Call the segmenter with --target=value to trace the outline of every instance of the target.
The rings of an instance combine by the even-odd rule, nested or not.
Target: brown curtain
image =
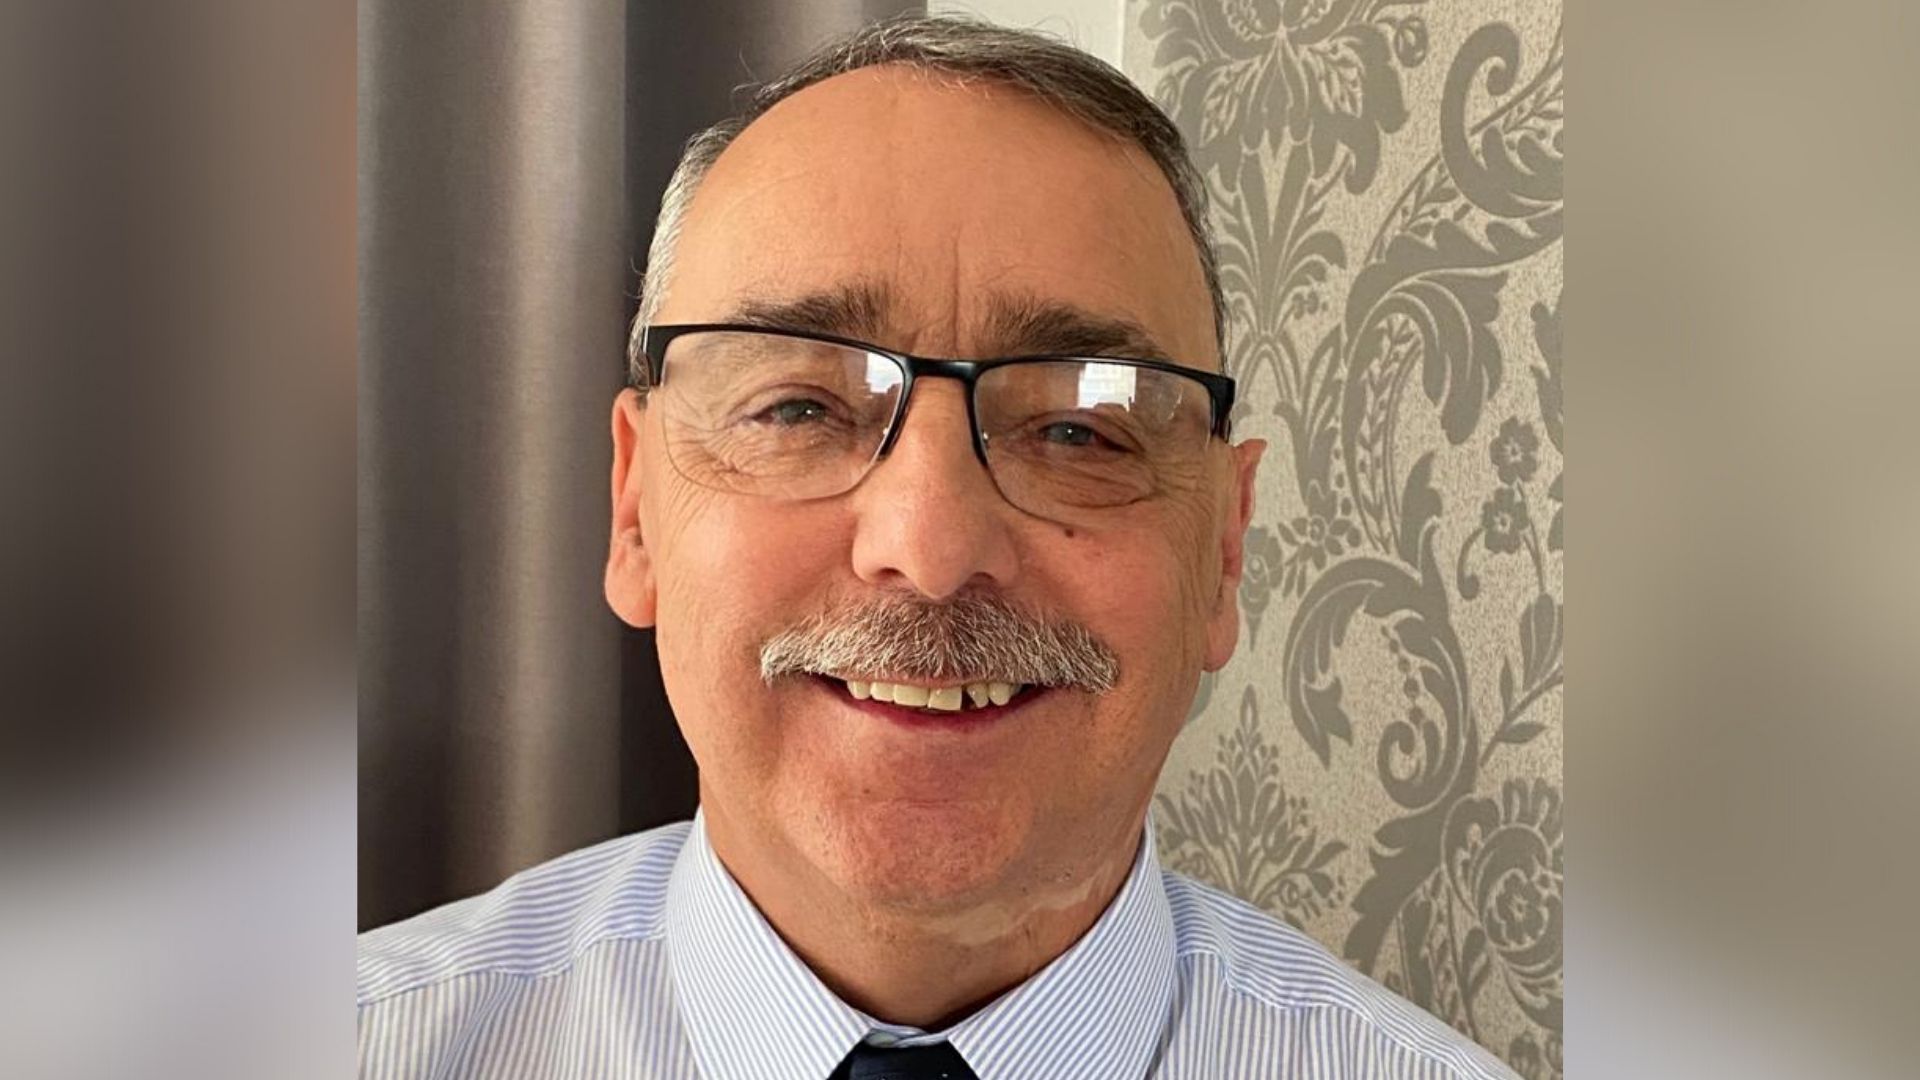
[[[608,409],[621,380],[625,328],[660,192],[687,136],[728,112],[736,86],[774,74],[828,38],[880,17],[925,6],[890,0],[731,0],[719,2],[364,0],[360,3],[359,208],[360,301],[359,574],[360,749],[359,924],[368,928],[489,887],[516,870],[600,839],[688,816],[695,805],[693,767],[663,697],[649,635],[624,628],[607,610],[599,589],[607,535]]]

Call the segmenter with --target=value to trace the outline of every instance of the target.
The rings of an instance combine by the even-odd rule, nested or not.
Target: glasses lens
[[[726,331],[688,334],[673,339],[664,358],[662,384],[656,394],[662,408],[668,455],[677,471],[692,482],[721,491],[799,499],[830,496],[852,489],[874,460],[904,383],[904,371],[890,358],[849,347],[781,335]]]
[[[1111,508],[1199,485],[1211,429],[1211,401],[1202,383],[1177,374],[1113,362],[1069,360],[1015,364],[988,369],[978,382],[976,406],[990,469],[1003,494],[1016,506],[1043,516],[1076,509]]]

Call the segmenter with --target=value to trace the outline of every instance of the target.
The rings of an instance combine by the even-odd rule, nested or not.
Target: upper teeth
[[[844,683],[852,696],[861,700],[870,699],[913,707],[921,707],[949,711],[961,711],[964,699],[970,701],[973,708],[984,708],[990,702],[995,705],[1005,705],[1024,685],[997,681],[987,681],[935,688],[905,684],[847,679]]]

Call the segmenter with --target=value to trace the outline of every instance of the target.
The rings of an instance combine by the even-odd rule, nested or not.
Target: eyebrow
[[[1165,349],[1142,326],[1128,318],[1093,312],[1065,302],[1035,298],[999,295],[990,300],[986,329],[987,342],[998,354],[1009,355],[1104,356],[1129,359],[1171,360]]]
[[[989,297],[981,332],[987,352],[996,357],[1029,356],[1073,356],[1172,361],[1168,353],[1148,331],[1129,318],[1091,311],[1067,302],[1017,294],[995,293]],[[723,321],[744,325],[804,332],[875,342],[888,336],[892,306],[891,293],[883,284],[864,282],[837,286],[789,298],[748,298],[739,302]]]
[[[772,329],[782,329],[866,340],[884,335],[891,301],[885,286],[869,283],[853,283],[785,299],[749,298],[740,302],[724,321]]]

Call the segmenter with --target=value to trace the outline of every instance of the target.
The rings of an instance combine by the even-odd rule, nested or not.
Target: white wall
[[[1126,0],[929,0],[928,11],[932,14],[975,14],[994,22],[1013,27],[1041,29],[1064,37],[1083,50],[1120,68]]]

